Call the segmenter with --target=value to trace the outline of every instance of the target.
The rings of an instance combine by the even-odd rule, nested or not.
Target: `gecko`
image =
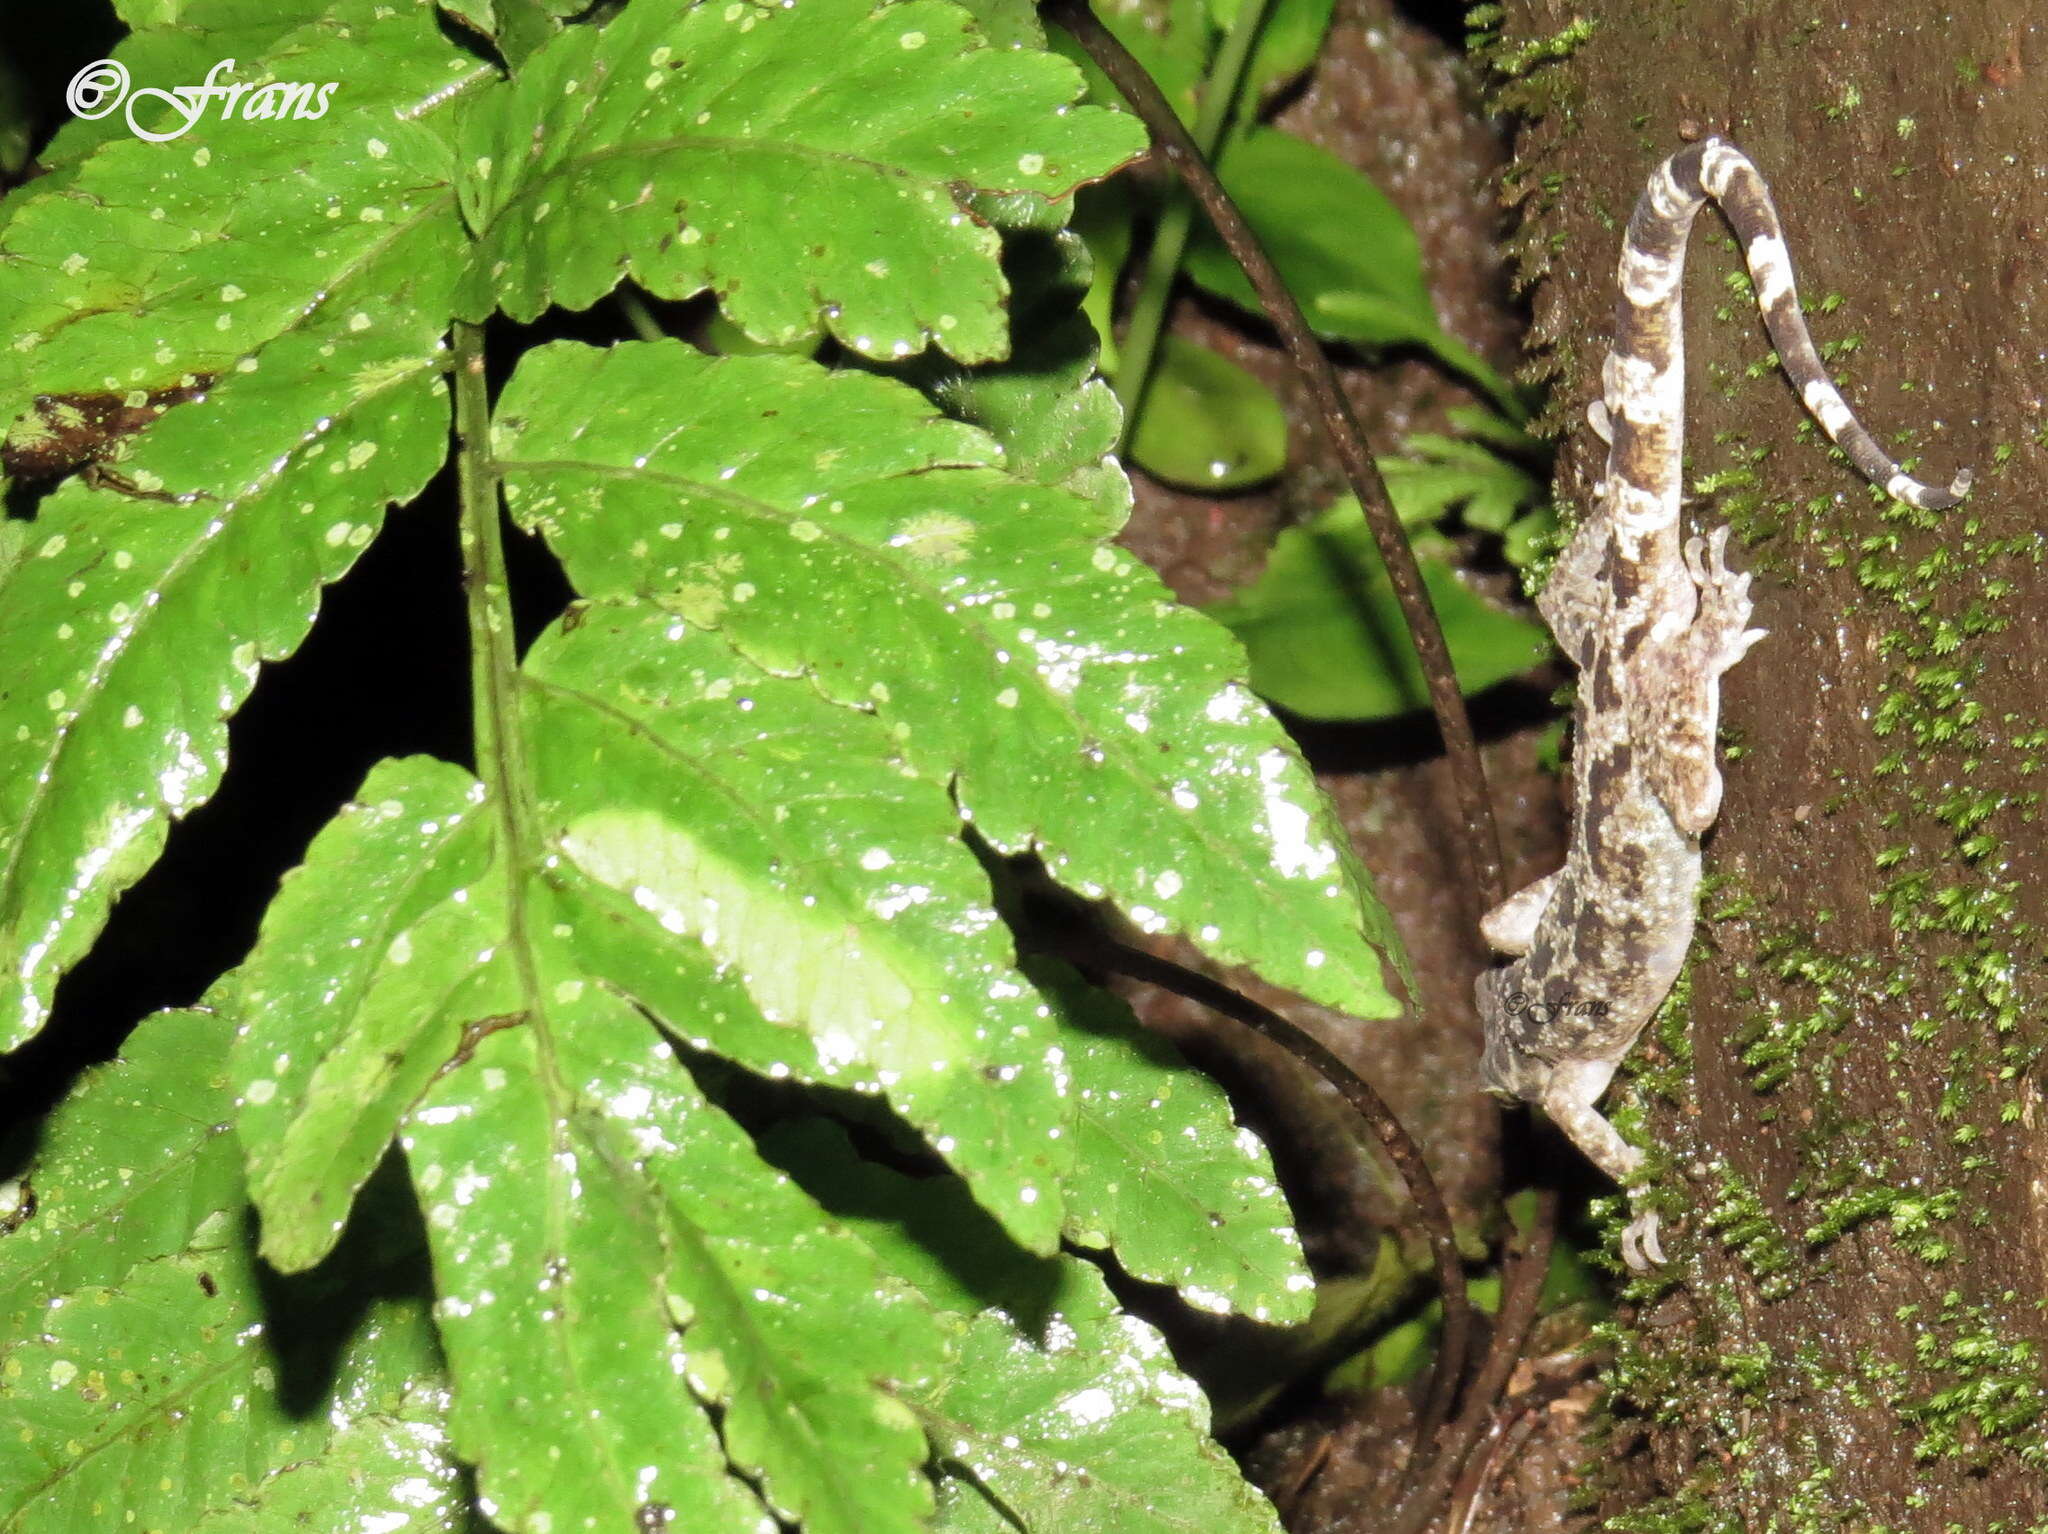
[[[1680,285],[1689,230],[1708,196],[1716,200],[1740,241],[1768,334],[1803,403],[1860,473],[1904,504],[1933,511],[1956,505],[1971,486],[1965,470],[1944,489],[1903,473],[1856,418],[1829,379],[1802,318],[1780,220],[1760,172],[1733,144],[1711,137],[1676,152],[1652,174],[1631,215],[1619,263],[1616,321],[1590,423],[1609,451],[1593,500],[1536,603],[1577,676],[1569,838],[1563,866],[1510,897],[1482,918],[1482,935],[1509,962],[1481,973],[1475,989],[1485,1034],[1483,1073],[1491,1090],[1538,1104],[1588,1158],[1631,1193],[1645,1153],[1625,1142],[1597,1107],[1617,1068],[1673,986],[1691,943],[1701,871],[1701,839],[1716,820],[1724,787],[1716,758],[1720,679],[1765,633],[1751,626],[1750,576],[1727,567],[1728,526],[1686,540],[1682,535],[1683,360]],[[1638,1272],[1664,1261],[1656,1212],[1639,1204],[1620,1244],[1625,1262]]]

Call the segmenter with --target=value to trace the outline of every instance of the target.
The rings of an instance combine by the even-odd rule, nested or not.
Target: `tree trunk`
[[[1612,1377],[1617,1434],[1600,1507],[1628,1529],[2025,1530],[2048,1520],[2044,1289],[2048,1180],[2038,1087],[2048,875],[2038,800],[2047,753],[2042,492],[2048,477],[2048,138],[2048,35],[2027,19],[2034,0],[1966,0],[1938,11],[1837,0],[1716,7],[1540,2],[1512,6],[1492,61],[1511,70],[1510,103],[1533,114],[1513,173],[1540,342],[1556,365],[1555,409],[1577,420],[1599,389],[1622,221],[1652,165],[1691,137],[1720,132],[1746,149],[1774,187],[1816,337],[1867,426],[1936,483],[1968,463],[1979,484],[1960,509],[1929,515],[1874,497],[1815,433],[1771,357],[1724,225],[1703,214],[1687,280],[1690,518],[1732,523],[1769,637],[1727,679],[1727,797],[1708,848],[1708,892],[1689,979],[1639,1049],[1636,1074],[1613,1101],[1640,1103],[1646,1140],[1661,1147],[1669,1267],[1634,1289]],[[1560,494],[1582,506],[1602,456],[1589,431],[1573,431]],[[1591,38],[1546,64],[1523,51],[1591,14]]]

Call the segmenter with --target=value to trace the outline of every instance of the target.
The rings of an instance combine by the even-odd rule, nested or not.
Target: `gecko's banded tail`
[[[1708,195],[1720,205],[1741,242],[1764,322],[1783,366],[1809,410],[1862,475],[1900,501],[1924,510],[1955,506],[1971,487],[1971,472],[1961,470],[1947,487],[1929,486],[1904,473],[1854,415],[1833,384],[1813,344],[1799,307],[1792,266],[1777,211],[1761,174],[1747,156],[1724,140],[1710,137],[1675,154],[1654,173],[1632,217],[1621,272],[1624,293],[1656,285],[1675,225],[1682,248],[1683,232]]]

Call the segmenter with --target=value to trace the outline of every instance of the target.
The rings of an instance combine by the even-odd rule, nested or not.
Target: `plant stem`
[[[1504,894],[1498,833],[1487,793],[1484,771],[1443,635],[1424,588],[1419,569],[1388,498],[1385,485],[1320,344],[1257,239],[1155,83],[1082,0],[1045,0],[1043,12],[1073,34],[1145,123],[1163,157],[1175,168],[1248,278],[1313,397],[1352,490],[1361,503],[1400,606],[1425,679],[1460,804],[1470,887],[1487,909],[1499,903]]]
[[[513,719],[516,661],[509,587],[497,499],[497,474],[488,449],[489,411],[480,326],[457,323],[453,336],[456,359],[454,381],[456,429],[459,441],[459,529],[471,653],[472,710],[477,772],[500,802],[507,829],[525,840],[515,805],[520,796],[511,789],[525,781],[523,743]],[[515,845],[507,850],[517,854],[531,849]]]
[[[453,328],[455,421],[458,440],[459,535],[468,622],[476,767],[499,825],[499,854],[495,863],[505,879],[510,944],[531,1023],[541,1022],[540,989],[531,944],[525,940],[523,880],[539,863],[540,839],[535,822],[524,736],[518,716],[518,661],[498,498],[499,481],[489,442],[490,414],[481,325],[458,322]],[[542,1068],[553,1076],[552,1042],[544,1025],[535,1029]]]
[[[638,339],[649,342],[665,339],[665,333],[645,303],[633,288],[623,285],[615,291],[618,303]]]
[[[1119,449],[1128,448],[1143,410],[1168,309],[1192,226],[1195,203],[1185,187],[1176,182],[1168,193],[1148,254],[1145,272],[1126,331],[1115,383],[1125,413]],[[1204,159],[1213,159],[1231,121],[1255,42],[1273,0],[1241,0],[1240,8],[1204,83],[1193,138]]]
[[[1522,1354],[1535,1319],[1553,1244],[1558,1197],[1554,1188],[1539,1191],[1529,1228],[1507,1273],[1492,1344],[1468,1392],[1463,1412],[1429,1460],[1421,1484],[1396,1510],[1387,1528],[1389,1534],[1416,1534],[1428,1524],[1452,1492]]]

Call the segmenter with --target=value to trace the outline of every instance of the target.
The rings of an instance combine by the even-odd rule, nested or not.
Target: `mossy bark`
[[[1815,433],[1771,359],[1724,225],[1704,214],[1687,283],[1690,517],[1735,526],[1770,635],[1727,680],[1728,794],[1707,855],[1711,886],[1690,973],[1617,1097],[1658,1159],[1672,1265],[1637,1289],[1615,1332],[1614,1431],[1599,1504],[1616,1530],[2020,1530],[2048,1527],[2048,1154],[2037,1075],[2047,992],[2048,849],[2039,804],[2048,745],[2048,513],[2048,40],[2030,20],[2034,0],[1969,0],[1939,9],[1831,0],[1726,5],[1541,2],[1512,5],[1489,49],[1506,103],[1530,114],[1512,176],[1524,217],[1518,244],[1562,424],[1594,397],[1612,309],[1620,226],[1650,167],[1689,137],[1719,132],[1745,147],[1774,186],[1816,335],[1867,425],[1935,482],[1974,464],[1979,487],[1959,510],[1919,514],[1868,493]],[[1578,430],[1561,466],[1563,501],[1582,505],[1601,455]],[[1573,47],[1542,48],[1582,17],[1595,24]]]

